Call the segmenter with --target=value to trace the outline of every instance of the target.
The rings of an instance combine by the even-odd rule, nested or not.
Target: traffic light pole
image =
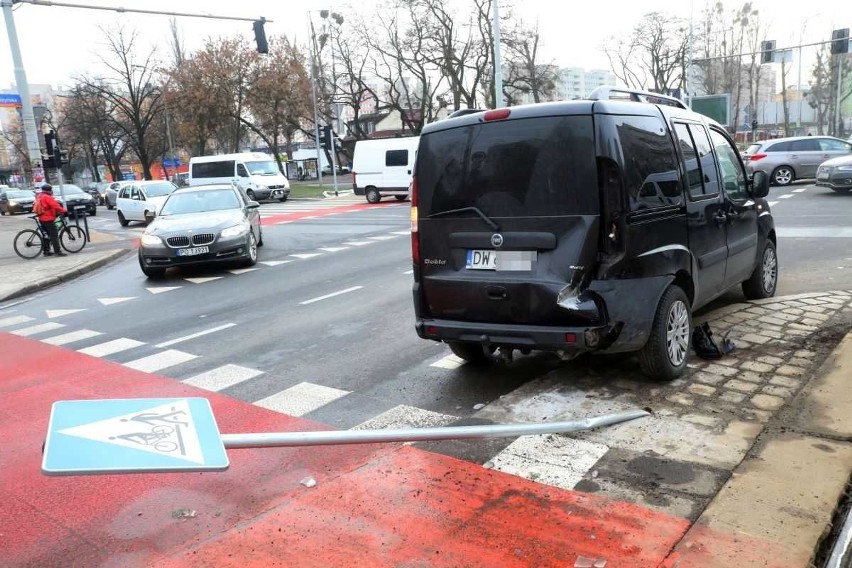
[[[31,168],[41,168],[41,155],[33,108],[28,87],[28,83],[22,59],[12,10],[13,0],[0,0],[2,7],[14,65],[15,79],[22,106],[22,119],[25,132],[25,139]]]

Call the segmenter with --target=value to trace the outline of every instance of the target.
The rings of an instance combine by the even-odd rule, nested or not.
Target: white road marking
[[[137,370],[151,373],[189,361],[198,357],[192,354],[176,350],[167,350],[162,352],[141,358],[124,364],[127,367]]]
[[[836,226],[812,227],[785,227],[781,226],[776,228],[776,232],[779,237],[788,238],[852,238],[852,227]]]
[[[59,346],[95,337],[102,334],[99,332],[87,329],[83,329],[44,339],[41,341],[48,344]]]
[[[785,199],[793,197],[793,195],[791,194],[786,194],[778,197],[778,199]]]
[[[300,305],[306,305],[347,293],[361,289],[364,286],[356,286],[350,288],[315,298],[301,302],[300,301]]]
[[[456,421],[458,417],[439,413],[405,405],[399,405],[352,428],[353,430],[376,429],[387,429],[421,427],[439,427],[446,426]]]
[[[299,253],[297,254],[292,254],[288,256],[290,256],[301,259],[307,259],[322,255],[320,254],[322,253]]]
[[[279,225],[288,224],[292,222],[293,221],[289,221],[285,220],[286,221],[281,221],[274,224]]]
[[[239,275],[250,272],[258,270],[261,270],[258,268],[244,268],[240,269],[232,269],[228,270],[228,272],[235,275]]]
[[[406,231],[395,231],[390,233],[390,234],[397,235],[401,235],[410,236],[411,232],[412,231],[408,230]]]
[[[769,201],[768,204],[771,208],[772,207],[778,204],[780,202],[776,201]]]
[[[277,266],[279,265],[289,263],[294,261],[290,260],[279,260],[277,261],[262,261],[259,263],[272,267]]]
[[[340,252],[338,251],[348,250],[349,247],[322,247],[318,250],[322,250],[328,252]]]
[[[449,355],[431,364],[430,366],[435,367],[447,369],[455,369],[465,364],[464,360],[454,355]]]
[[[362,246],[370,244],[371,244],[375,241],[348,241],[350,242],[345,242],[342,244],[349,246]]]
[[[403,274],[408,275],[409,275],[413,274],[414,270],[412,268],[411,270],[405,271],[404,270]]]
[[[216,392],[237,384],[259,375],[263,374],[263,371],[239,366],[238,365],[228,364],[194,376],[183,381],[184,383],[210,391]]]
[[[11,331],[12,334],[25,337],[65,327],[64,325],[56,322],[49,322],[47,323],[39,324]]]
[[[800,193],[805,191],[809,188],[806,187],[805,188],[801,188],[793,190],[792,189],[792,193]]]
[[[369,239],[381,241],[387,240],[394,239],[398,237],[398,235],[379,235],[377,236],[372,236],[368,237]]]
[[[201,284],[209,282],[223,278],[224,277],[218,276],[220,277],[206,277],[188,278],[184,278],[184,280],[188,281],[195,284]]]
[[[78,350],[81,353],[96,357],[103,357],[137,347],[144,345],[146,343],[127,338],[117,339]]]
[[[154,294],[158,294],[182,288],[184,286],[174,286],[170,287],[149,287],[145,288],[151,293]]]
[[[350,393],[349,391],[304,382],[255,402],[255,405],[292,416],[302,416]]]
[[[493,469],[532,480],[540,483],[571,490],[609,449],[606,445],[562,436],[549,435],[521,436],[490,461]]]
[[[115,297],[113,298],[99,298],[98,301],[104,305],[107,306],[127,301],[132,300],[137,298],[135,297]]]
[[[33,318],[28,316],[21,315],[17,316],[14,316],[2,319],[0,319],[0,327],[7,327],[24,323],[35,320]]]
[[[172,345],[200,337],[226,329],[233,327],[237,324],[233,323],[228,323],[216,327],[205,330],[181,337],[157,344],[156,347],[161,348],[168,347]]]
[[[48,318],[51,319],[80,312],[86,309],[58,309],[56,310],[47,310],[45,311]]]

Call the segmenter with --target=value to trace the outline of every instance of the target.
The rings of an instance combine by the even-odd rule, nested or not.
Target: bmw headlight
[[[249,229],[248,225],[244,224],[240,224],[222,230],[220,234],[222,238],[230,238],[242,236],[248,233]]]
[[[144,234],[141,238],[141,244],[148,246],[157,246],[162,244],[161,238],[157,236],[148,234]]]
[[[842,171],[852,171],[852,165],[843,165],[845,166],[841,166],[837,167],[837,170]]]
[[[18,202],[14,200],[9,200],[8,203],[8,205],[13,207],[18,205]]]

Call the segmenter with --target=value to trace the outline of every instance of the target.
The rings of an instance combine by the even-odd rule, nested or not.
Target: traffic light
[[[843,54],[849,52],[849,34],[850,30],[849,28],[845,28],[832,31],[832,39],[830,51],[832,55],[839,54]]]
[[[772,63],[776,44],[776,40],[769,40],[761,42],[761,64]]]
[[[331,125],[325,125],[322,130],[321,139],[320,143],[322,148],[328,150],[332,149],[332,139],[333,133]]]
[[[264,28],[265,18],[261,16],[261,19],[253,22],[253,27],[256,41],[257,51],[262,54],[268,54],[268,46]]]
[[[56,144],[56,135],[54,130],[50,130],[49,132],[44,134],[44,138],[45,142],[47,156],[52,157],[55,151],[54,149]]]

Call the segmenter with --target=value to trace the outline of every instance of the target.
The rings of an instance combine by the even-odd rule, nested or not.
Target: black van
[[[734,143],[720,125],[686,108],[679,100],[651,93],[604,87],[595,91],[589,100],[538,104],[470,113],[433,123],[422,130],[411,193],[416,331],[421,338],[446,342],[456,355],[470,362],[486,362],[495,349],[548,350],[569,358],[591,350],[609,353],[638,351],[641,365],[647,375],[663,379],[675,378],[685,369],[692,333],[692,312],[738,284],[749,299],[774,296],[778,274],[774,223],[766,199],[770,181],[762,171],[749,178]]]

